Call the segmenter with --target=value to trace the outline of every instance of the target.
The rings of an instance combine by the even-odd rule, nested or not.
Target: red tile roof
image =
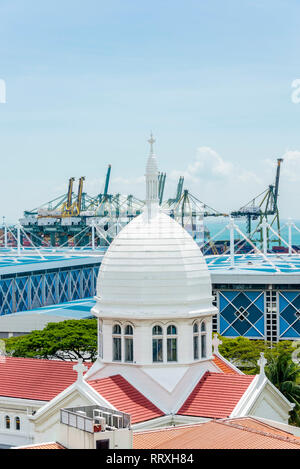
[[[233,410],[255,377],[252,375],[247,375],[229,374],[206,372],[194,389],[178,412],[177,414],[203,417],[220,418],[225,418],[230,416]]]
[[[240,417],[238,418],[224,419],[223,422],[225,423],[229,423],[232,425],[245,427],[250,430],[252,429],[258,431],[264,432],[266,433],[284,436],[288,437],[293,438],[300,442],[300,437],[296,437],[290,432],[285,431],[266,423],[259,420],[254,417]]]
[[[111,403],[115,407],[120,411],[130,414],[132,423],[136,423],[145,421],[159,417],[165,414],[159,409],[125,379],[120,375],[115,375],[107,378],[102,378],[95,380],[89,380],[88,382],[97,392]]]
[[[61,449],[66,449],[65,447],[60,444],[56,442],[51,442],[49,443],[42,443],[28,446],[18,447],[13,448],[16,449],[28,449],[41,450],[56,449],[54,450]]]
[[[73,366],[77,363],[58,360],[36,359],[28,358],[7,357],[0,361],[0,396],[45,401],[49,401],[73,383],[77,377],[77,373],[73,370]],[[92,366],[89,362],[86,366]]]
[[[152,430],[139,432],[135,432],[133,436],[133,448],[136,449],[300,449],[300,438],[294,436],[288,433],[280,434],[276,434],[275,431],[261,431],[241,425],[236,425],[232,419],[229,421],[211,421],[200,424],[189,425]]]
[[[223,373],[228,374],[239,374],[238,372],[223,360],[222,357],[214,355],[214,361],[217,366]]]

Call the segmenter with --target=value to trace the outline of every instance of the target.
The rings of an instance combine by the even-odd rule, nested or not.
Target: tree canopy
[[[295,349],[296,348],[291,341],[282,341],[274,344],[260,340],[251,340],[245,337],[229,338],[223,337],[219,335],[222,343],[219,347],[220,353],[227,359],[247,374],[255,374],[259,372],[259,368],[257,364],[261,351],[265,354],[267,361],[277,357],[285,353],[290,356]]]
[[[289,401],[295,404],[294,408],[290,414],[290,423],[300,426],[300,387],[298,383],[298,380],[300,376],[300,368],[299,364],[292,361],[289,353],[283,350],[280,354],[270,357],[266,370],[266,374],[268,378],[280,391]]]
[[[42,330],[35,330],[27,335],[5,339],[6,347],[6,353],[11,356],[35,358],[58,359],[72,361],[77,361],[81,358],[85,361],[95,361],[97,353],[97,319],[82,319],[80,320],[67,320],[56,323],[50,323]]]

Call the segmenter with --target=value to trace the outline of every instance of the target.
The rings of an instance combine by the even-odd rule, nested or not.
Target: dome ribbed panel
[[[148,223],[145,214],[138,216],[123,229],[111,244],[102,261],[97,282],[97,310],[105,312],[114,311],[119,308],[121,312],[136,312],[156,315],[160,309],[165,313],[186,313],[196,310],[211,309],[212,305],[210,274],[200,249],[187,232],[179,224],[166,214],[160,213]]]

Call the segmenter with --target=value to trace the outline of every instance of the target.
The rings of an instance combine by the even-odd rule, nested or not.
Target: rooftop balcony
[[[95,433],[120,429],[130,429],[130,415],[125,413],[108,408],[99,406],[80,406],[80,407],[60,409],[60,422],[64,424],[92,434]]]

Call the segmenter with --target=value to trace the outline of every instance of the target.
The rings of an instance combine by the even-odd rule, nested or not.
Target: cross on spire
[[[259,365],[260,369],[260,375],[265,375],[265,366],[267,363],[267,361],[265,357],[264,358],[264,354],[262,351],[260,354],[260,358],[257,363]]]
[[[153,136],[151,131],[150,138],[148,141],[148,142],[150,145],[150,154],[153,154],[153,145],[155,142],[155,138],[154,140]]]
[[[87,367],[83,365],[83,360],[81,357],[78,361],[77,365],[75,365],[73,366],[73,370],[77,372],[77,381],[82,381],[83,377],[83,373],[88,369]]]
[[[216,333],[215,333],[212,340],[213,352],[214,353],[216,354],[219,353],[218,347],[222,344],[222,341],[218,338],[218,334]]]

